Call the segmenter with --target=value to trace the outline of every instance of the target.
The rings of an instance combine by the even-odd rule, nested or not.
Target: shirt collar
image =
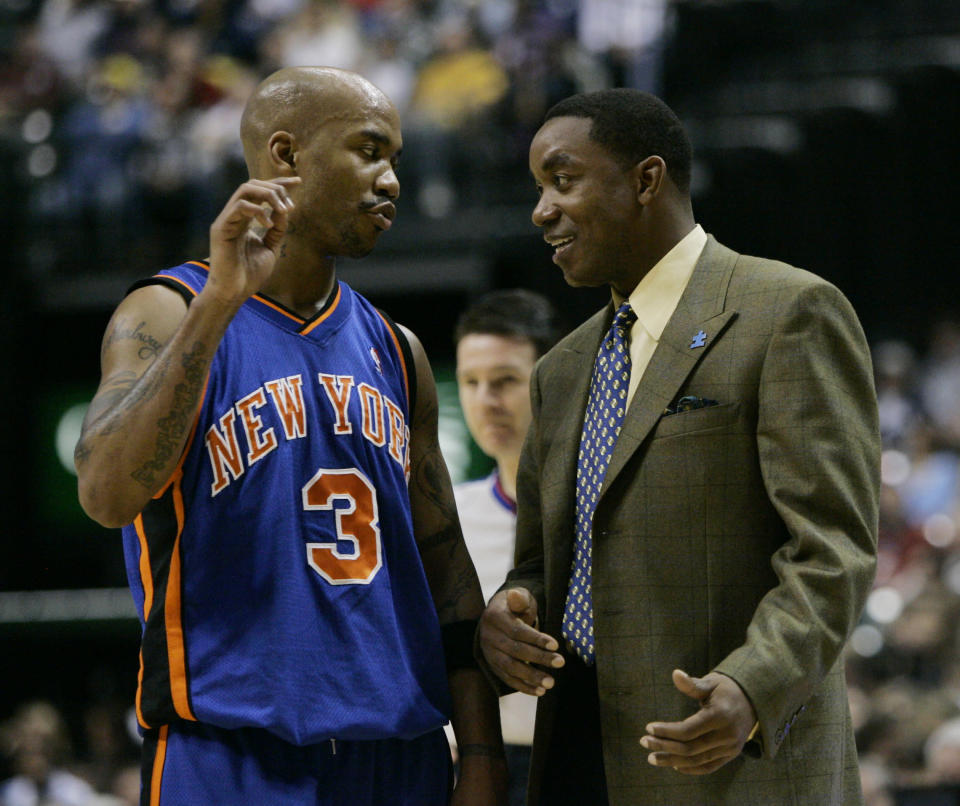
[[[639,322],[654,340],[659,340],[685,289],[707,240],[707,236],[702,227],[698,224],[675,245],[641,280],[628,298]],[[615,307],[619,307],[624,300],[614,290],[613,295]]]

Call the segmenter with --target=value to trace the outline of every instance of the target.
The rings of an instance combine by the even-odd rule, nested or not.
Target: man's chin
[[[567,284],[572,287],[596,287],[601,285],[604,283],[598,281],[594,278],[580,276],[573,272],[564,271],[563,274],[564,279]]]
[[[363,258],[371,253],[379,239],[380,231],[372,228],[345,228],[340,231],[339,246],[339,256],[357,259]]]
[[[375,237],[370,239],[351,238],[341,244],[341,254],[346,257],[356,259],[360,259],[370,254],[373,250],[378,239]]]
[[[597,276],[598,273],[596,269],[582,263],[567,263],[566,265],[558,264],[564,279],[567,284],[572,287],[600,287],[608,284],[608,280]]]

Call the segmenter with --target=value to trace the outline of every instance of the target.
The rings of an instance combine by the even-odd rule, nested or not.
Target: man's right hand
[[[241,185],[234,193],[210,228],[210,274],[204,291],[213,295],[222,302],[238,306],[261,289],[273,272],[279,249],[287,230],[290,214],[295,207],[289,191],[301,181],[299,177],[292,176],[263,180],[252,179]]]
[[[538,613],[536,600],[526,588],[513,588],[499,592],[491,599],[480,620],[479,635],[482,652],[489,666],[502,681],[518,691],[537,696],[541,696],[554,685],[554,678],[543,669],[563,667],[564,659],[557,651],[559,647],[556,639],[536,629]]]

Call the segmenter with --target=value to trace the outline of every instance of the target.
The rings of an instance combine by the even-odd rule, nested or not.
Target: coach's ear
[[[661,157],[653,155],[638,163],[633,170],[633,174],[638,202],[645,206],[651,203],[661,191],[666,175],[666,164]]]

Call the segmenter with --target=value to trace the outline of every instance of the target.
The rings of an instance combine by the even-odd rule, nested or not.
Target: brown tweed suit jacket
[[[840,655],[873,581],[876,553],[880,452],[875,395],[868,347],[852,307],[835,287],[807,272],[776,262],[739,255],[710,239],[638,387],[613,454],[594,520],[593,564],[596,656],[605,767],[611,806],[798,806],[849,806],[863,802]],[[534,417],[519,468],[516,566],[504,587],[526,586],[539,600],[540,629],[559,638],[574,541],[574,497],[576,457],[594,357],[613,314],[612,304],[579,327],[539,361],[531,383]],[[708,776],[689,776],[649,765],[639,741],[649,720],[678,721],[696,711],[695,703],[675,690],[670,677],[675,667],[700,677],[713,669],[736,679],[753,703],[760,721],[759,740],[737,759]],[[539,701],[529,803],[538,804],[547,738],[558,718],[552,691]],[[717,403],[665,416],[665,409],[686,394]]]

